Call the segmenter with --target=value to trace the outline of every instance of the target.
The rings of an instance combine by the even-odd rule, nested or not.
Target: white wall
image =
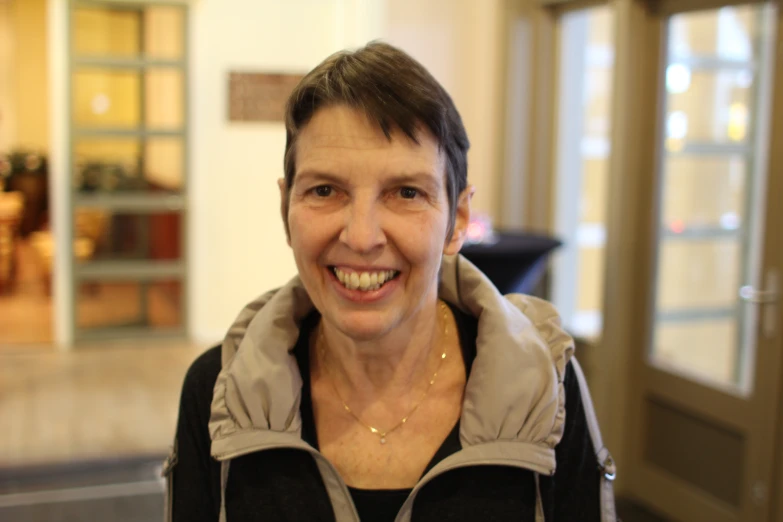
[[[49,54],[48,33],[41,34],[41,29],[47,21],[48,0],[16,0],[10,3],[10,11],[13,28],[13,75],[12,79],[14,91],[11,98],[15,113],[13,145],[40,151],[49,151],[49,133],[50,117],[48,91],[49,85],[48,52]]]
[[[500,136],[502,104],[503,39],[502,0],[392,0],[387,6],[387,41],[407,51],[424,65],[451,95],[463,119],[471,144],[468,179],[477,189],[472,203],[474,210],[488,214],[496,220],[500,217],[499,206],[501,157]]]
[[[453,97],[461,113],[472,142],[469,179],[478,188],[473,207],[495,215],[498,173],[497,132],[500,47],[498,0],[479,2],[471,0],[392,0],[202,0],[192,4],[190,100],[191,130],[190,179],[190,332],[199,343],[219,340],[244,304],[269,289],[285,283],[296,271],[285,239],[279,213],[279,198],[275,180],[282,176],[282,156],[285,138],[283,124],[229,123],[226,118],[227,74],[233,70],[281,72],[306,72],[332,52],[380,38],[405,49],[430,69]]]
[[[10,2],[6,0],[0,0],[0,152],[6,152],[12,147],[16,145],[16,112],[14,75],[15,65],[15,33]]]
[[[282,161],[285,137],[283,123],[234,123],[227,121],[227,79],[229,71],[305,73],[331,53],[346,47],[357,47],[381,32],[384,2],[353,0],[202,0],[192,3],[190,44],[191,60],[190,83],[190,250],[190,332],[198,342],[214,342],[221,338],[244,304],[269,289],[282,285],[296,273],[293,258],[286,244],[279,209],[279,193],[275,181],[282,176]]]

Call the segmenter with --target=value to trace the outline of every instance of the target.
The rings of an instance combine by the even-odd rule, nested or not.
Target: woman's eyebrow
[[[331,183],[337,183],[343,180],[340,177],[330,172],[310,170],[305,170],[295,174],[294,180],[315,181],[323,181]]]
[[[437,179],[436,175],[428,171],[420,171],[422,172],[397,174],[393,175],[386,179],[386,182],[390,184],[397,184],[402,185],[406,184],[417,185],[423,185],[431,191],[437,190],[440,186],[439,180]]]

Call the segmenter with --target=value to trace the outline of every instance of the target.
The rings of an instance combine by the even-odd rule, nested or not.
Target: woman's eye
[[[327,197],[331,195],[333,190],[330,186],[326,185],[322,185],[314,188],[313,191],[317,196],[322,197]]]
[[[418,194],[419,196],[419,193],[417,189],[409,187],[404,187],[400,189],[400,196],[404,199],[415,199]]]

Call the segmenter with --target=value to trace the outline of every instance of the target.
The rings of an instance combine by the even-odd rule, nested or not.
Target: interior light
[[[467,237],[472,240],[479,240],[483,235],[485,231],[485,227],[480,223],[476,222],[472,222],[468,225],[467,232]]]
[[[667,132],[666,134],[667,138],[671,138],[677,140],[682,140],[687,136],[688,130],[688,117],[686,113],[682,111],[675,111],[668,114],[666,128]]]
[[[670,229],[673,233],[678,234],[680,234],[684,232],[685,228],[684,222],[682,220],[676,219],[678,220],[673,220],[670,224]]]
[[[735,230],[739,228],[740,223],[740,219],[738,215],[734,212],[728,212],[720,215],[720,224],[722,228],[729,230]]]
[[[691,72],[689,68],[682,64],[672,64],[667,67],[666,76],[666,84],[668,92],[675,94],[685,93],[689,88],[691,83]]]
[[[733,103],[729,108],[729,119],[727,133],[729,138],[733,141],[742,141],[746,138],[749,115],[747,106],[742,103]]]
[[[111,104],[110,98],[104,94],[96,94],[91,101],[91,108],[94,114],[98,115],[102,115],[109,111]]]

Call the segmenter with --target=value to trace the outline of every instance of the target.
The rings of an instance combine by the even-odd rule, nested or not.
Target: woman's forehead
[[[392,130],[390,140],[376,123],[371,121],[360,111],[344,106],[335,106],[318,110],[301,132],[297,140],[297,172],[330,168],[339,169],[349,168],[355,164],[360,168],[381,168],[386,167],[399,171],[428,171],[444,172],[445,159],[434,137],[424,129],[417,134],[418,144],[398,129]]]
[[[416,129],[416,140],[412,139],[393,124],[390,129],[391,139],[386,135],[377,121],[370,118],[362,111],[345,105],[334,105],[318,109],[300,131],[298,141],[305,138],[315,143],[327,145],[334,143],[355,143],[357,147],[366,147],[370,148],[387,146],[392,142],[402,142],[407,145],[414,145],[430,142],[437,145],[437,140],[425,126],[419,124]]]

